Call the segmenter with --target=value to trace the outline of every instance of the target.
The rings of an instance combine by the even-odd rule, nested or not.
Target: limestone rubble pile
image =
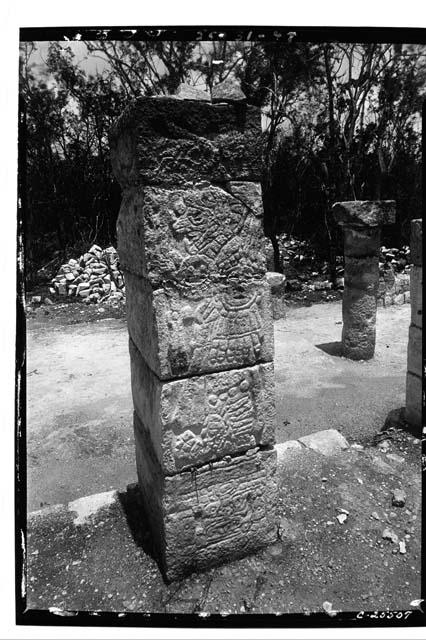
[[[50,292],[63,296],[73,297],[86,303],[114,303],[124,299],[125,291],[124,278],[119,266],[118,254],[115,248],[111,246],[104,250],[95,243],[89,250],[77,259],[71,259],[61,266],[57,274],[51,283]]]

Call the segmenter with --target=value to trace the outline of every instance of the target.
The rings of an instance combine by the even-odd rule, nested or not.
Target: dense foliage
[[[309,240],[330,264],[331,278],[341,241],[330,212],[333,201],[355,199],[397,199],[397,224],[385,231],[384,240],[398,247],[408,241],[410,219],[421,215],[421,146],[420,113],[425,86],[426,71],[424,47],[381,44],[300,44],[291,37],[285,43],[214,42],[86,42],[87,56],[102,58],[101,70],[89,75],[66,43],[51,42],[45,62],[34,66],[37,43],[22,43],[20,73],[21,123],[21,149],[25,154],[26,182],[26,228],[28,277],[51,260],[57,251],[60,261],[69,250],[84,252],[94,242],[103,245],[115,244],[115,222],[119,208],[120,190],[111,173],[108,149],[108,129],[125,104],[135,96],[173,93],[181,81],[208,88],[230,77],[238,78],[249,101],[262,107],[265,124],[265,169],[263,181],[265,230],[276,250],[276,269],[280,268],[277,235],[284,232]]]

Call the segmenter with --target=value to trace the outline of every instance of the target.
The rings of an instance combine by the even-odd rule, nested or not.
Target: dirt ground
[[[152,538],[137,503],[136,489],[132,487],[89,516],[87,509],[73,504],[49,512],[45,509],[30,518],[28,543],[27,606],[31,609],[48,609],[54,606],[58,611],[108,611],[159,614],[200,614],[200,626],[206,617],[299,613],[306,615],[317,613],[333,617],[338,612],[354,612],[354,619],[373,623],[373,619],[408,619],[418,607],[415,601],[421,597],[420,574],[421,481],[419,441],[406,436],[403,454],[393,441],[387,454],[376,447],[350,448],[328,456],[306,448],[290,449],[281,457],[278,471],[277,538],[275,543],[258,553],[166,585],[152,555]],[[398,506],[392,504],[395,489],[405,491],[405,504]],[[386,537],[386,528],[391,531],[392,541]],[[284,619],[273,624],[287,624]]]
[[[328,457],[305,447],[286,449],[278,468],[277,543],[253,555],[167,585],[152,554],[152,538],[138,504],[131,418],[132,409],[126,327],[123,313],[101,319],[104,312],[91,308],[89,320],[78,304],[45,313],[42,307],[27,321],[27,394],[28,510],[65,503],[29,516],[27,544],[27,606],[31,609],[52,609],[56,611],[113,611],[123,614],[198,614],[201,620],[256,614],[318,614],[330,619],[342,612],[356,612],[365,622],[386,614],[388,621],[402,615],[408,621],[419,612],[421,549],[421,441],[398,427],[381,433],[387,417],[404,405],[407,338],[410,315],[409,305],[378,309],[376,358],[368,362],[353,362],[340,357],[341,302],[331,302],[302,308],[290,308],[286,318],[275,322],[275,370],[278,442],[284,442],[326,429],[337,429],[354,445]],[[76,520],[70,500],[117,488],[116,499],[83,521]],[[403,506],[393,504],[393,493],[400,488],[405,494]]]
[[[27,447],[28,511],[114,488],[124,490],[128,484],[136,481],[132,427],[132,407],[126,325],[122,309],[105,309],[102,313],[96,306],[75,305],[41,306],[28,318],[27,339]],[[388,412],[404,405],[406,354],[410,313],[410,305],[396,306],[378,310],[376,356],[370,362],[354,362],[340,357],[338,353],[341,330],[341,302],[330,302],[299,308],[290,308],[286,318],[275,322],[275,371],[277,418],[277,441],[282,442],[324,429],[337,428],[348,440],[366,443],[382,428]]]

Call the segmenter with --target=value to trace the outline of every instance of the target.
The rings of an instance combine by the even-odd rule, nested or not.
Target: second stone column
[[[393,223],[395,219],[395,201],[349,201],[334,203],[333,210],[336,222],[343,227],[345,268],[344,275],[344,289],[342,307],[343,322],[342,339],[342,355],[353,360],[366,360],[372,358],[375,350],[376,328],[377,296],[379,281],[379,262],[380,234],[382,225]]]
[[[276,539],[276,455],[273,448],[275,425],[273,366],[273,329],[269,288],[265,276],[259,158],[260,114],[257,108],[248,106],[239,94],[238,99],[213,104],[208,100],[187,100],[175,98],[141,98],[130,105],[116,123],[111,135],[112,164],[124,193],[117,226],[120,262],[125,273],[137,465],[140,488],[164,573],[168,580],[180,578],[189,572],[247,554]]]

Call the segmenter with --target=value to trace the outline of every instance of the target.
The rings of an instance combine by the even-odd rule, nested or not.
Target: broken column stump
[[[392,224],[395,220],[395,201],[350,201],[335,203],[332,208],[336,222],[343,227],[344,239],[344,259],[345,263],[344,280],[344,289],[342,305],[343,324],[342,335],[342,355],[353,360],[370,360],[374,355],[375,348],[377,297],[379,282],[379,255],[381,227],[385,224]]]
[[[273,366],[273,328],[269,285],[266,280],[260,175],[260,111],[255,107],[221,96],[222,102],[181,98],[195,95],[180,88],[179,97],[140,98],[131,104],[117,120],[110,137],[113,169],[124,191],[117,225],[119,258],[125,274],[137,466],[140,489],[165,577],[169,580],[252,552],[276,540],[276,454],[273,448],[275,425]]]
[[[411,220],[411,234],[410,251],[412,264],[410,274],[410,286],[411,320],[409,331],[407,362],[406,397],[405,419],[420,432],[422,421],[422,368],[423,364],[422,359],[422,219]]]

